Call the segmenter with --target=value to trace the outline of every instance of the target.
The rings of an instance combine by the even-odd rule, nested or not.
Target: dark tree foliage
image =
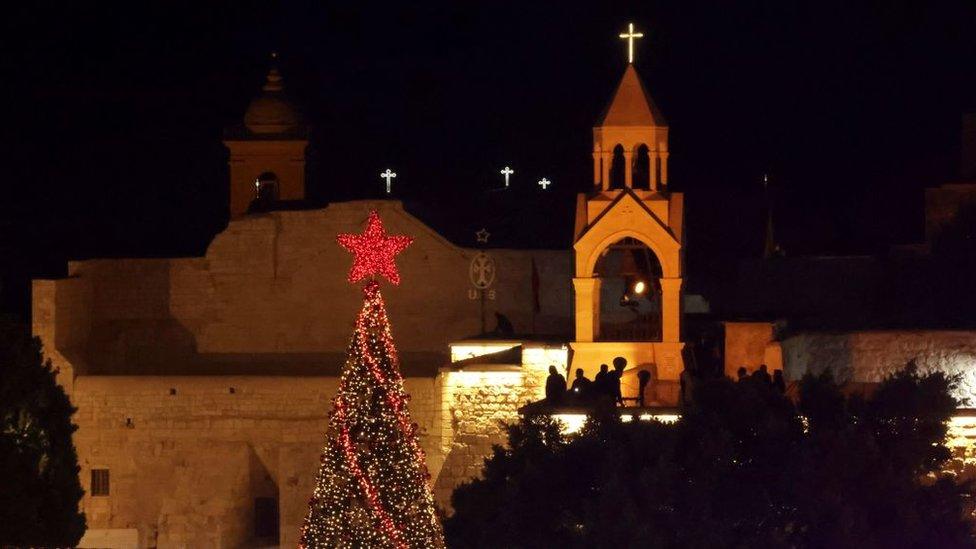
[[[21,326],[0,325],[0,546],[69,547],[78,543],[86,528],[85,517],[78,509],[82,494],[77,456],[71,437],[76,428],[70,420],[75,410],[64,391],[57,383],[49,360],[43,358],[39,339],[30,337]]]
[[[694,404],[684,410],[682,419],[673,425],[637,421],[622,423],[612,410],[595,411],[578,437],[562,438],[554,420],[546,416],[527,417],[509,428],[509,449],[497,447],[486,463],[483,478],[458,487],[452,499],[455,514],[445,522],[451,548],[486,547],[840,547],[878,548],[975,546],[968,518],[972,488],[938,476],[949,454],[943,443],[949,418],[958,403],[949,395],[954,380],[940,373],[920,375],[912,365],[883,382],[869,398],[845,397],[828,374],[803,379],[798,404],[757,383],[708,380],[696,387]]]

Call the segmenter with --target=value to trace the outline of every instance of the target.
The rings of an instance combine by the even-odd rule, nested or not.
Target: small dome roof
[[[271,68],[267,76],[267,80],[262,89],[262,93],[250,103],[244,117],[244,124],[249,131],[255,134],[276,134],[291,133],[298,129],[302,122],[300,115],[294,107],[287,99],[283,90],[282,78],[276,68]]]

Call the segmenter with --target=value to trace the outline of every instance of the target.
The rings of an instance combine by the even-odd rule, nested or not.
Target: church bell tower
[[[668,189],[668,126],[633,65],[628,64],[605,111],[593,131],[593,189],[577,197],[574,252],[575,334],[573,368],[582,368],[591,376],[602,363],[609,364],[615,356],[625,358],[628,364],[623,379],[625,396],[636,393],[636,371],[649,370],[656,393],[647,399],[670,405],[677,399],[676,383],[682,369],[681,298],[683,275],[683,195]]]
[[[259,199],[267,204],[281,201],[302,200],[305,196],[305,153],[307,145],[307,127],[298,112],[286,97],[281,76],[276,67],[272,67],[267,75],[261,94],[252,100],[245,114],[242,125],[227,130],[224,142],[230,153],[229,158],[230,185],[229,202],[230,215],[232,219],[245,214],[253,201]]]

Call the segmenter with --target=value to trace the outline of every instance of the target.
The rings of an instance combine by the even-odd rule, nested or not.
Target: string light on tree
[[[386,190],[386,194],[391,194],[392,190],[391,185],[391,180],[397,176],[396,172],[391,171],[388,167],[385,171],[380,174],[381,178],[385,179]]]
[[[544,177],[538,183],[538,184],[543,190],[547,190],[548,186],[552,183],[548,179]]]
[[[443,531],[435,513],[425,455],[418,438],[419,427],[410,418],[398,357],[379,284],[372,276],[381,274],[395,284],[400,281],[393,258],[413,241],[411,237],[386,234],[379,216],[373,210],[363,233],[338,235],[339,245],[355,254],[349,281],[354,282],[370,277],[364,286],[364,304],[358,316],[329,421],[329,427],[315,487],[299,543],[300,548],[343,548],[376,547],[404,549],[444,547]]]
[[[628,32],[620,34],[619,38],[627,40],[628,46],[628,63],[632,64],[634,60],[634,43],[635,39],[643,38],[643,33],[635,33],[633,23],[628,23]]]
[[[504,177],[505,183],[505,187],[508,188],[509,186],[509,179],[512,174],[514,174],[514,170],[512,170],[509,166],[505,166],[500,172]]]

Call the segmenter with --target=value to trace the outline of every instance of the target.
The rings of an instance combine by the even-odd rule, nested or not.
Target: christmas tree
[[[418,442],[418,426],[410,420],[398,357],[384,303],[375,275],[382,275],[395,284],[400,283],[393,257],[413,242],[411,237],[387,235],[376,211],[371,211],[363,235],[342,234],[338,238],[339,244],[356,256],[348,279],[353,283],[366,279],[363,307],[357,318],[330,418],[327,437],[315,488],[301,536],[301,548],[373,547],[412,548],[444,547],[442,528],[435,513],[424,452]]]

